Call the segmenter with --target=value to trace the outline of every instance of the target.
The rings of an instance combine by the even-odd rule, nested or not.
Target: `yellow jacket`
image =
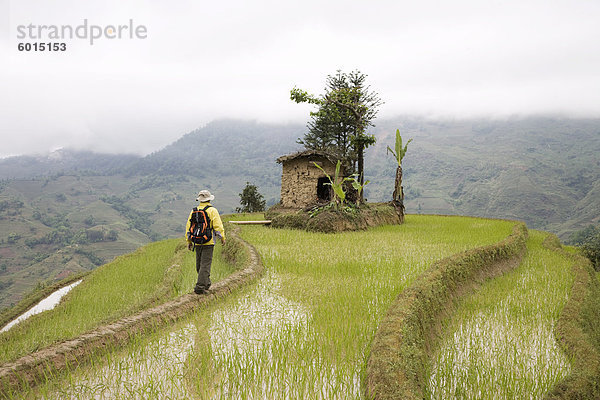
[[[212,207],[207,208],[206,211],[211,221],[211,228],[219,234],[225,239],[225,233],[223,224],[219,214],[218,210],[211,205],[210,202],[201,202],[197,207],[199,210],[202,209],[208,205]],[[188,218],[186,226],[186,238],[189,244],[191,241],[187,237],[187,232],[189,232],[190,226],[190,220],[192,216],[193,210],[192,210]],[[202,245],[214,245],[214,238],[217,233],[213,232],[213,238],[208,242]]]

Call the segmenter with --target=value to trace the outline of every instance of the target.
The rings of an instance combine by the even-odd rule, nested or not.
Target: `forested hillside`
[[[275,162],[276,157],[301,149],[296,141],[307,129],[301,124],[280,125],[234,120],[221,120],[189,133],[170,145],[145,157],[126,155],[106,155],[62,149],[47,156],[22,156],[0,160],[0,278],[0,307],[8,306],[38,282],[96,266],[145,243],[161,238],[183,235],[185,220],[199,189],[208,187],[216,196],[214,204],[223,212],[233,212],[246,181],[256,184],[270,206],[278,201],[281,169]],[[377,144],[366,150],[366,178],[371,181],[364,192],[370,201],[387,201],[392,196],[395,168],[392,156],[386,154],[386,145],[393,145],[395,129],[399,128],[404,139],[413,138],[403,162],[407,212],[454,214],[517,219],[527,222],[529,227],[555,232],[565,241],[570,232],[598,222],[600,211],[600,120],[562,119],[545,117],[504,120],[434,120],[403,116],[392,120],[378,120],[371,131],[377,138]]]

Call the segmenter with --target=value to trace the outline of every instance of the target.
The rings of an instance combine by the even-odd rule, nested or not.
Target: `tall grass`
[[[149,244],[130,254],[119,257],[112,262],[100,267],[87,276],[81,284],[73,289],[55,309],[34,316],[14,326],[11,330],[0,334],[0,363],[8,362],[55,342],[73,338],[102,324],[107,323],[192,290],[196,277],[194,254],[186,250],[183,239],[172,239]],[[215,246],[215,255],[212,278],[214,283],[230,273],[234,268],[220,259],[220,246]]]
[[[481,289],[463,301],[446,328],[444,338],[433,358],[428,388],[428,397],[433,399],[460,398],[531,399],[539,398],[570,371],[570,364],[558,347],[552,332],[559,315],[568,297],[573,281],[569,259],[541,246],[545,233],[530,231],[527,256],[518,268],[503,276],[486,282]]]

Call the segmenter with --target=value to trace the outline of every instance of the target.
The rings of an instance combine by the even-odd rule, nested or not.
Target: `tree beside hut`
[[[375,143],[375,137],[365,131],[371,126],[379,107],[383,103],[376,92],[371,91],[366,82],[367,76],[359,71],[344,73],[338,70],[336,74],[327,76],[325,93],[318,97],[296,87],[291,90],[291,99],[299,104],[304,102],[318,106],[318,110],[311,113],[311,120],[308,124],[309,132],[297,142],[303,145],[308,149],[324,151],[334,155],[341,162],[349,175],[356,174],[360,187],[364,187],[364,152],[371,145]]]

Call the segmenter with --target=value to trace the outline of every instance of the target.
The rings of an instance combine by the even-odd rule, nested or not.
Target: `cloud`
[[[10,41],[0,40],[4,63],[0,63],[0,133],[3,143],[0,155],[45,151],[53,147],[72,147],[114,152],[135,152],[142,155],[162,147],[187,132],[219,117],[252,118],[271,122],[306,121],[310,107],[289,102],[289,90],[295,85],[316,93],[322,92],[326,74],[357,69],[368,74],[371,86],[386,101],[379,116],[386,117],[408,113],[456,116],[499,116],[515,114],[558,113],[579,116],[600,116],[600,25],[600,3],[585,1],[467,1],[443,2],[375,1],[233,1],[221,3],[203,1],[90,1],[60,0],[49,2],[0,0],[4,11],[8,8]],[[16,27],[21,24],[81,24],[84,19],[101,26],[124,24],[131,20],[148,28],[147,39],[98,40],[92,47],[85,40],[68,40],[66,53],[17,52]]]

